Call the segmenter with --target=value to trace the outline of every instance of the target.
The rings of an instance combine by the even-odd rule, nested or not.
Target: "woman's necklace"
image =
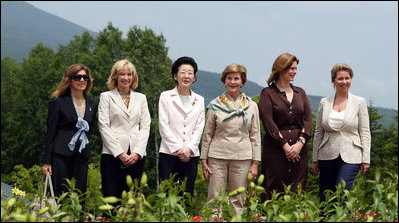
[[[340,112],[344,110],[345,110],[347,102],[347,98],[340,98],[336,97],[334,103],[333,107],[336,111]]]
[[[124,99],[122,92],[121,94],[121,91],[119,91],[121,97],[123,101],[127,108],[128,108],[130,100],[130,89],[129,91],[126,95]]]

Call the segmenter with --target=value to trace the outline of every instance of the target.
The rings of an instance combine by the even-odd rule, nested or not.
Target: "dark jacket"
[[[75,151],[79,149],[80,142],[78,139],[73,152],[69,149],[68,145],[74,135],[77,131],[76,124],[78,119],[71,95],[69,92],[57,98],[50,101],[47,119],[47,133],[44,148],[43,164],[51,164],[53,153],[68,157],[72,155]],[[86,100],[86,107],[83,119],[87,121],[89,125],[89,132],[85,133],[90,142],[90,132],[94,126],[98,106],[98,102],[93,98],[85,94],[84,96]],[[83,156],[88,159],[90,155],[90,143],[82,150]]]

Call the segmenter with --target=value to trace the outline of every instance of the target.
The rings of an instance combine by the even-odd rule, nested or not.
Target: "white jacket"
[[[98,110],[99,117],[98,118],[99,131],[101,135],[103,143],[102,154],[111,154],[116,157],[124,152],[127,152],[130,144],[130,149],[131,153],[137,153],[142,157],[146,156],[146,148],[149,136],[151,119],[145,95],[140,93],[131,91],[130,96],[130,103],[128,109],[126,106],[116,88],[114,90],[101,93],[100,96],[100,100]]]
[[[186,146],[193,152],[193,157],[201,155],[198,148],[201,138],[205,121],[205,115],[204,98],[191,90],[191,98],[187,107],[183,106],[176,87],[174,89],[162,92],[160,96],[158,113],[159,119],[159,130],[162,138],[159,152],[169,154],[171,155],[178,150]]]
[[[336,158],[340,155],[345,162],[355,164],[366,163],[370,163],[370,154],[371,140],[369,124],[369,119],[366,102],[364,98],[349,93],[348,100],[344,116],[344,123],[340,130],[337,131],[330,127],[328,123],[329,117],[334,101],[334,95],[324,98],[320,102],[315,131],[313,146],[313,162],[317,162],[319,160],[331,160]]]

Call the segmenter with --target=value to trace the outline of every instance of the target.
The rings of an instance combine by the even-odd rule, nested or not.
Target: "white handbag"
[[[42,199],[39,195],[35,194],[35,196],[34,200],[29,207],[30,212],[37,212],[41,210],[42,208],[46,207],[46,201],[48,202],[52,211],[55,211],[57,208],[56,198],[55,197],[50,174],[47,171],[47,175],[43,175],[41,182],[39,186],[39,191],[41,191],[41,187],[43,184],[44,177],[45,179],[45,185]],[[47,212],[43,214],[45,215],[44,216],[48,218],[51,218],[51,213]],[[47,191],[48,185],[50,188],[50,196],[47,196]]]

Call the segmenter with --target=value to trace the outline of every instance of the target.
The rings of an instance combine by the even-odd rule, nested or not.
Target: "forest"
[[[192,221],[210,220],[205,203],[206,199],[207,185],[199,172],[193,200],[195,206],[187,211],[179,209],[161,214],[153,214],[153,218],[143,217],[138,210],[153,210],[163,205],[159,202],[171,201],[164,197],[159,197],[162,191],[168,189],[169,193],[178,194],[179,188],[170,183],[159,184],[157,170],[158,150],[161,140],[158,129],[157,109],[160,92],[173,88],[175,84],[170,73],[172,61],[168,56],[168,49],[165,45],[166,39],[161,35],[156,35],[150,28],[141,29],[135,26],[131,27],[126,36],[110,23],[94,38],[87,31],[80,36],[76,35],[67,45],[60,45],[57,51],[40,43],[30,50],[29,56],[20,63],[9,57],[2,58],[1,65],[1,174],[2,181],[31,194],[37,193],[38,184],[41,178],[41,170],[47,113],[51,93],[55,90],[65,70],[70,64],[83,63],[91,69],[94,85],[90,95],[98,100],[100,93],[108,90],[106,83],[113,64],[118,60],[127,58],[135,65],[139,76],[139,84],[136,90],[146,95],[151,116],[151,127],[150,136],[147,146],[147,157],[144,170],[148,179],[144,185],[135,187],[133,182],[132,190],[142,195],[142,205],[130,210],[135,218],[125,218],[121,215],[114,216],[113,221],[181,221],[185,219]],[[328,206],[317,202],[317,177],[310,174],[307,188],[308,194],[297,195],[286,192],[288,197],[276,198],[275,203],[260,204],[257,198],[260,192],[250,188],[246,191],[248,208],[245,216],[237,217],[228,212],[228,205],[226,205],[226,221],[306,221],[349,220],[354,218],[342,218],[344,210],[361,210],[365,216],[369,206],[375,208],[366,214],[378,213],[381,220],[397,221],[398,197],[397,183],[398,169],[398,126],[397,113],[391,125],[386,127],[377,121],[382,117],[374,106],[369,106],[370,126],[372,135],[371,164],[369,171],[364,175],[359,175],[355,182],[353,194],[343,190],[347,200],[328,207],[335,210],[322,218],[318,211]],[[102,205],[106,202],[101,197],[99,167],[102,143],[97,124],[90,137],[91,149],[88,192],[92,196],[88,196],[84,210],[73,209],[74,205],[66,201],[62,214],[53,213],[53,220],[64,221],[68,215],[82,221],[81,217],[88,216],[86,220],[94,218],[107,209]],[[7,204],[2,202],[2,221],[17,221],[16,217],[3,218],[3,212],[11,213],[13,205]],[[20,210],[18,213],[28,221],[29,215]],[[174,206],[170,203],[170,207],[176,207],[182,203],[178,197]],[[162,218],[167,213],[177,215],[168,219]],[[384,210],[390,210],[394,213],[384,215]],[[220,197],[220,202],[225,202],[226,195]],[[377,198],[381,200],[385,206],[378,205]],[[313,129],[317,114],[313,114]],[[312,139],[307,145],[312,149]],[[258,101],[259,96],[254,96],[253,100]],[[357,217],[358,222],[365,219]],[[347,202],[353,202],[350,207]],[[294,210],[291,207],[301,207]],[[275,212],[269,213],[269,209]]]

